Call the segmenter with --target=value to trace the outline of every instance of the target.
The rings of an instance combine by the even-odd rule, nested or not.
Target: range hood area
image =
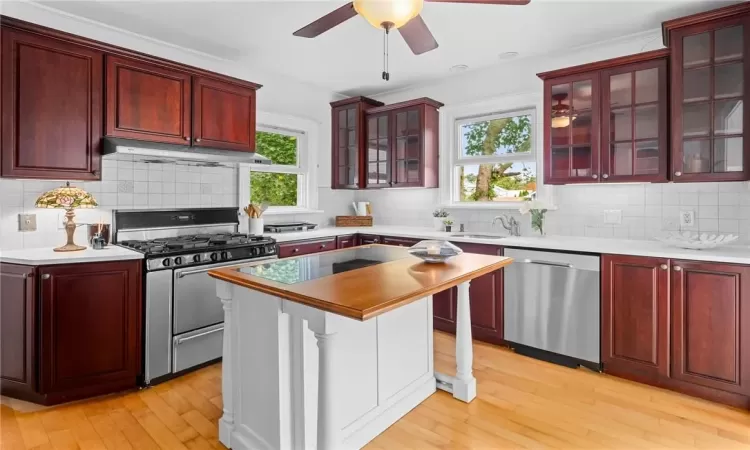
[[[256,153],[201,147],[188,146],[142,141],[131,139],[104,137],[103,154],[106,159],[119,159],[118,157],[126,155],[131,156],[140,161],[158,164],[179,164],[201,166],[234,166],[238,164],[272,164],[271,160]]]

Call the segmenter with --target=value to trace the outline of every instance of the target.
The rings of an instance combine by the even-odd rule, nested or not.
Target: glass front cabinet
[[[544,81],[544,179],[547,184],[592,183],[648,181],[652,182],[667,181],[667,58],[667,49],[538,74]]]
[[[735,181],[750,180],[750,140],[745,135],[750,125],[750,107],[747,94],[747,81],[750,76],[750,61],[747,56],[750,45],[750,8],[747,3],[667,22],[663,25],[665,38],[672,51],[671,59],[672,157],[672,181]]]
[[[367,144],[365,135],[366,125],[364,119],[364,112],[371,108],[384,105],[382,103],[365,97],[356,97],[332,103],[332,189],[357,189],[365,186],[364,166],[364,150]]]

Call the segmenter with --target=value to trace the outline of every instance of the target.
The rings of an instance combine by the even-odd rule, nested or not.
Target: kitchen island
[[[408,254],[407,249],[391,246],[372,245],[268,262],[213,270],[208,273],[217,280],[217,295],[224,304],[225,320],[222,382],[224,409],[219,425],[221,443],[233,449],[360,448],[440,388],[451,392],[458,400],[469,402],[476,396],[476,381],[472,374],[472,358],[469,291],[470,280],[509,265],[512,260],[505,257],[464,253],[443,264],[428,264]],[[432,294],[458,285],[456,356],[457,368],[455,377],[434,373],[433,362]]]

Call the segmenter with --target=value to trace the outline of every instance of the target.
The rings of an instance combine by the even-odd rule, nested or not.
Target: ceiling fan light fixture
[[[564,128],[569,126],[571,121],[571,120],[570,116],[560,116],[556,117],[552,117],[551,122],[551,127],[554,128]]]
[[[353,3],[355,11],[369,22],[373,26],[378,29],[387,28],[384,24],[388,24],[388,28],[399,28],[407,23],[421,12],[424,0],[354,0]]]

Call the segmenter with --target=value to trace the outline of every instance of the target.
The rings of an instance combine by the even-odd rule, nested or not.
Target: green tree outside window
[[[297,206],[298,180],[299,176],[295,174],[251,171],[250,178],[250,197],[252,203],[266,203],[272,206]],[[283,165],[297,165],[297,137],[269,132],[257,131],[256,136],[256,152],[272,160],[274,164]]]

